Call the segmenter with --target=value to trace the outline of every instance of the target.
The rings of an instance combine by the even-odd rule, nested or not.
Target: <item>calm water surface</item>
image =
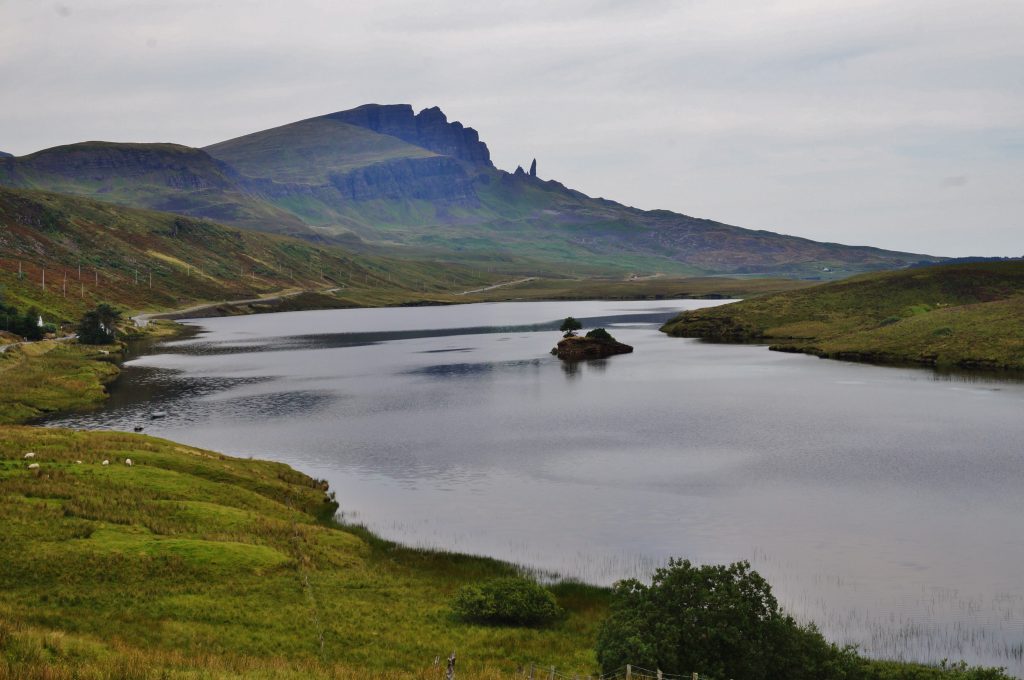
[[[403,543],[486,554],[598,583],[646,573],[672,555],[706,563],[749,559],[772,583],[781,601],[794,615],[815,621],[832,640],[860,644],[870,655],[937,660],[946,657],[1004,666],[1024,675],[1024,384],[945,376],[922,370],[873,367],[770,352],[763,347],[708,344],[663,336],[656,327],[676,311],[714,303],[665,301],[479,304],[467,306],[302,312],[194,321],[196,337],[167,343],[129,364],[104,410],[51,423],[129,430],[142,423],[148,433],[230,453],[277,459],[331,482],[348,517]],[[570,367],[547,354],[558,338],[558,320],[570,314],[610,330],[636,353]],[[154,410],[168,411],[166,420],[149,421]]]

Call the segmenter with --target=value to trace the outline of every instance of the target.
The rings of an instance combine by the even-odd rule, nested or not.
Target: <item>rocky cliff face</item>
[[[449,122],[445,114],[437,107],[425,109],[415,115],[411,106],[406,104],[392,105],[368,104],[351,110],[330,114],[324,117],[366,128],[378,133],[390,135],[437,153],[475,164],[493,167],[486,144],[480,140],[477,131],[458,122]]]

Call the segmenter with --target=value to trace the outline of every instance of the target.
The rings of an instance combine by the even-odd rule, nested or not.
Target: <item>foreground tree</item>
[[[77,326],[77,331],[79,342],[92,345],[110,344],[116,341],[116,325],[121,319],[121,312],[105,303],[101,303],[98,307],[85,313]]]

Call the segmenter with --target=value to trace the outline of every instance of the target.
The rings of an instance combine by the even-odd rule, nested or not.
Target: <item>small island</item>
[[[572,317],[567,317],[560,328],[564,333],[563,339],[551,350],[552,354],[565,361],[577,361],[604,358],[618,354],[633,353],[633,347],[617,341],[603,328],[595,328],[582,337],[576,335],[575,331],[582,328],[582,324]]]

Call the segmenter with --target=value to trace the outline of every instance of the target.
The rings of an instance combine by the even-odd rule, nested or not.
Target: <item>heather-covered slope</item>
[[[128,208],[84,198],[26,190],[0,189],[0,284],[7,302],[22,308],[36,305],[48,321],[76,320],[83,311],[104,300],[131,309],[175,309],[199,302],[250,298],[283,290],[338,289],[331,300],[321,300],[321,306],[346,306],[406,302],[486,285],[493,280],[462,268],[354,254],[336,246],[310,243],[304,240],[229,227],[206,220]]]

